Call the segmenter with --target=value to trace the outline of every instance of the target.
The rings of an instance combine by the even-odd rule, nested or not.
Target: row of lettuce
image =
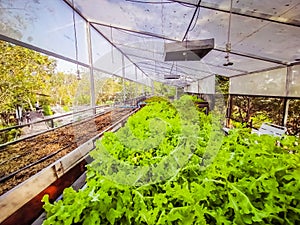
[[[173,224],[300,224],[300,162],[298,140],[293,136],[286,136],[281,138],[265,135],[259,136],[252,134],[246,129],[234,129],[225,137],[220,127],[221,118],[213,113],[206,115],[196,108],[190,96],[183,96],[178,100],[171,103],[161,98],[151,98],[145,107],[129,118],[125,126],[114,133],[108,132],[97,144],[97,148],[90,153],[95,160],[87,166],[86,186],[77,192],[70,188],[65,189],[63,199],[51,204],[46,194],[43,199],[47,217],[43,225],[55,224]]]

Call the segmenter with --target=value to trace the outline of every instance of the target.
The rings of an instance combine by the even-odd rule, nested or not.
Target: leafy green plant
[[[5,143],[10,142],[16,139],[16,137],[20,136],[21,134],[21,129],[10,129],[12,130],[1,132],[0,135],[0,144],[4,144]]]
[[[68,105],[64,105],[62,108],[63,108],[64,112],[69,112],[70,111],[70,107]]]
[[[262,124],[263,123],[268,122],[272,122],[272,121],[268,116],[263,113],[259,113],[255,114],[257,115],[251,116],[250,120],[252,120],[252,126],[258,129]]]
[[[221,148],[213,161],[204,168],[207,148],[211,147],[210,133],[215,129],[211,115],[206,115],[196,110],[196,119],[193,110],[189,110],[185,115],[180,114],[181,110],[187,106],[189,97],[184,96],[172,106],[165,101],[151,102],[130,118],[124,128],[114,133],[106,133],[101,142],[99,141],[95,150],[90,153],[95,160],[88,165],[86,187],[77,192],[70,188],[64,189],[63,200],[50,204],[47,194],[43,199],[47,217],[43,224],[72,224],[76,223],[87,224],[263,224],[300,224],[300,162],[298,141],[296,137],[287,136],[282,139],[270,136],[250,134],[248,130],[243,128],[232,130],[228,136],[224,137]],[[156,172],[165,176],[154,180]],[[188,162],[184,161],[185,153],[189,154]],[[168,157],[172,160],[164,160]],[[171,176],[165,174],[170,172]]]
[[[43,114],[46,116],[53,115],[53,113],[51,109],[50,105],[43,105],[42,109],[43,107]]]

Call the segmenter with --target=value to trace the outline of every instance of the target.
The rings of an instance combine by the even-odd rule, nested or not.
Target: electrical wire
[[[195,18],[198,11],[198,8],[200,8],[201,0],[199,0],[198,4],[197,5],[193,15],[186,31],[183,38],[182,39],[183,42],[186,38],[187,39],[188,32],[189,32],[193,22]],[[196,21],[197,23],[197,20]]]
[[[196,8],[198,9],[197,15],[194,23],[192,27],[192,28],[189,29],[189,31],[192,31],[195,27],[197,23],[198,17],[199,19],[200,11],[200,7]]]

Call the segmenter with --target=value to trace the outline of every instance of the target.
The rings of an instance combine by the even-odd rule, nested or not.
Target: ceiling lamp
[[[165,55],[164,60],[167,61],[197,61],[203,58],[209,52],[214,48],[214,39],[212,38],[213,39],[198,40],[179,42],[165,43],[164,47],[165,49]]]
[[[170,74],[168,75],[164,75],[164,79],[170,79],[168,80],[175,79],[179,79],[180,77],[180,75]]]

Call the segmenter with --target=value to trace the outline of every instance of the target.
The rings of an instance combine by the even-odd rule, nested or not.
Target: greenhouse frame
[[[217,74],[231,78],[230,89],[230,94],[290,97],[299,97],[299,20],[297,12],[299,6],[297,1],[262,4],[258,2],[244,3],[234,0],[230,6],[230,1],[165,1],[119,1],[115,2],[89,1],[56,1],[46,2],[24,1],[2,2],[1,25],[1,39],[6,40],[79,65],[91,70],[91,77],[98,71],[116,75],[151,86],[153,80],[180,87],[185,87],[187,92],[204,93],[214,93],[214,88],[208,88],[209,78]],[[168,43],[189,42],[189,40],[200,40],[214,38],[215,42],[214,47],[201,61],[177,61],[169,62],[164,60],[164,45]],[[164,75],[177,74],[181,77],[176,80],[170,80],[164,79]],[[249,80],[247,87],[238,86],[245,80]],[[255,92],[251,91],[258,82],[261,86],[255,87]],[[232,67],[226,64],[227,60],[233,63]],[[223,58],[228,54],[229,58]]]
[[[298,107],[293,108],[293,122],[298,130],[292,133],[295,138],[299,138],[300,126],[300,115],[297,111],[300,101],[300,0],[255,0],[251,1],[233,0],[50,0],[0,0],[0,41],[32,50],[56,60],[58,68],[76,76],[80,83],[83,75],[88,75],[89,108],[93,115],[102,110],[97,103],[97,95],[104,93],[101,85],[101,91],[97,90],[96,80],[105,77],[122,78],[123,91],[114,94],[122,100],[120,109],[133,107],[130,103],[134,100],[134,107],[144,105],[144,99],[159,93],[155,93],[155,84],[158,83],[175,89],[173,96],[167,96],[172,100],[179,99],[179,95],[185,93],[202,98],[208,108],[213,109],[217,101],[221,101],[223,130],[227,134],[234,126],[231,122],[235,100],[242,96],[249,114],[251,104],[249,99],[276,99],[279,108],[270,109],[279,116],[273,125],[289,131],[288,122],[291,102]],[[95,148],[94,139],[79,150],[80,154],[88,154],[86,149]],[[0,217],[0,224],[9,224],[13,211]],[[226,79],[228,86],[225,92],[220,87],[219,77]],[[0,194],[0,209],[6,208],[7,204]],[[24,202],[14,209],[13,202],[7,209],[18,210],[26,204]],[[246,127],[252,127],[252,120],[247,113]],[[60,177],[58,164],[53,165],[57,170],[55,176]],[[54,119],[45,122],[52,123],[49,127],[54,128]],[[74,111],[86,110],[81,106],[75,109],[74,104]],[[125,81],[134,84],[125,88]],[[135,93],[126,97],[126,91]],[[11,128],[0,127],[1,132]],[[11,201],[15,197],[9,193],[8,196]],[[87,164],[79,164],[78,170]],[[1,171],[1,179],[6,178]],[[125,125],[123,120],[118,126]],[[242,111],[235,111],[242,116]],[[77,92],[84,91],[79,87]],[[12,128],[20,128],[18,124]],[[110,129],[115,131],[120,127]]]

